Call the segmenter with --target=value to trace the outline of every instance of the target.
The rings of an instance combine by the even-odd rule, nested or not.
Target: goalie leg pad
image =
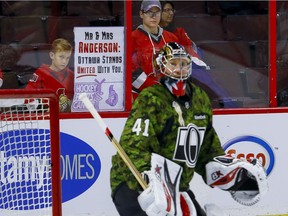
[[[180,203],[179,184],[182,171],[182,167],[175,163],[161,156],[156,154],[152,154],[151,161],[151,171],[145,171],[144,174],[148,176],[149,180],[149,184],[148,188],[143,191],[138,197],[138,201],[142,209],[146,212],[148,216],[154,216],[169,215],[182,216],[182,213]]]
[[[193,202],[191,199],[191,197],[186,193],[188,192],[181,192],[180,195],[180,199],[181,207],[183,214],[183,216],[197,216],[197,212]]]

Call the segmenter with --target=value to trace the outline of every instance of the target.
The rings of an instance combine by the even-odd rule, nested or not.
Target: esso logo
[[[261,165],[265,167],[266,163],[266,157],[264,153],[259,153],[255,155],[254,153],[249,153],[245,155],[244,153],[239,153],[238,155],[236,149],[232,149],[234,148],[231,149],[225,152],[230,155],[231,155],[236,158],[240,159],[244,159],[243,158],[250,162],[254,158],[260,159],[258,160],[263,164]]]
[[[230,154],[232,156],[236,158],[243,159],[243,158],[247,160],[247,161],[251,161],[252,158],[257,158],[262,164],[266,171],[267,175],[269,175],[273,168],[275,163],[275,158],[274,153],[272,149],[268,143],[262,139],[258,137],[252,136],[242,136],[234,138],[223,145],[223,149],[225,150],[226,154]]]

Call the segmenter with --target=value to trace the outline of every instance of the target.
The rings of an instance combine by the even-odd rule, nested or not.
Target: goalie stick
[[[95,110],[94,106],[88,97],[86,93],[82,93],[79,95],[79,99],[81,100],[88,110],[92,115],[103,131],[112,143],[116,149],[118,153],[122,159],[128,167],[136,179],[143,189],[146,189],[148,186],[144,179],[142,177],[140,173],[130,159],[124,150],[119,143],[114,137],[109,128],[108,128],[96,109]]]

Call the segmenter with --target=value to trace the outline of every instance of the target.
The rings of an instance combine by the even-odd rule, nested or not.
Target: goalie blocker
[[[266,173],[263,167],[258,159],[254,158],[249,162],[243,159],[238,159],[234,158],[229,155],[224,156],[219,156],[214,158],[214,161],[210,162],[206,165],[207,184],[213,187],[217,187],[223,190],[229,191],[233,199],[239,203],[246,206],[250,206],[256,204],[260,199],[268,190],[268,183]]]

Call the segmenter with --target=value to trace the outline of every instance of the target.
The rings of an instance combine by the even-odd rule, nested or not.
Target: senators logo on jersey
[[[69,99],[65,93],[65,89],[63,88],[59,88],[56,93],[59,97],[59,108],[60,112],[69,112],[70,110],[71,100],[69,100]]]
[[[206,128],[204,127],[198,127],[195,125],[191,123],[186,127],[179,127],[178,132],[175,150],[173,160],[179,161],[186,162],[187,166],[193,168],[197,165],[196,164],[201,146],[202,144]]]
[[[32,73],[34,74],[30,77],[29,81],[32,82],[37,82],[37,81],[39,77],[36,73]]]

